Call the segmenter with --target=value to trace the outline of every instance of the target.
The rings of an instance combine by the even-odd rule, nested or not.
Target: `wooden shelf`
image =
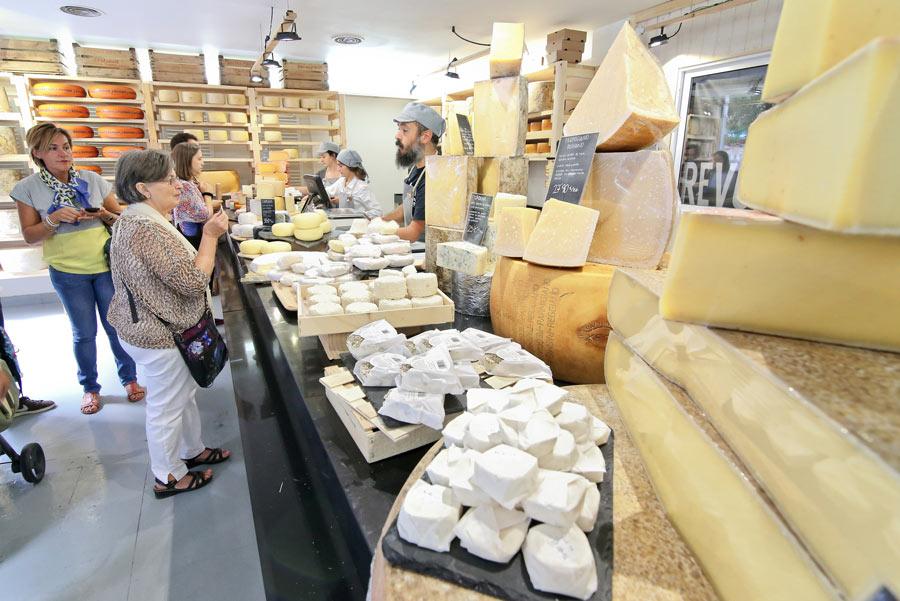
[[[137,124],[146,125],[146,121],[143,119],[105,119],[93,117],[85,118],[61,118],[39,117],[35,117],[35,121],[39,122],[94,123],[115,125],[124,124]]]
[[[203,140],[198,142],[199,144],[216,145],[238,145],[249,146],[253,143],[249,141],[246,142],[240,141],[223,141]],[[164,146],[168,146],[171,141],[166,139],[160,139],[159,143]]]
[[[0,163],[27,163],[29,160],[29,154],[7,154],[5,155],[0,155]]]
[[[262,145],[272,145],[303,146],[318,147],[321,143],[321,141],[284,141],[280,142],[260,141],[259,144]]]
[[[524,156],[530,161],[549,160],[554,157],[549,153],[529,153]]]
[[[111,83],[128,85],[139,89],[142,82],[138,80],[130,79],[95,77],[64,76],[58,75],[30,74],[25,76],[29,82],[29,91],[31,88],[31,83],[45,81],[73,82],[78,83]]]
[[[0,121],[4,121],[7,122],[12,121],[20,123],[22,119],[21,114],[16,112],[0,112]]]
[[[227,112],[249,112],[249,107],[246,105],[228,105],[200,103],[166,102],[154,100],[153,104],[157,107],[169,107],[195,109],[215,109]]]
[[[138,139],[124,138],[78,138],[73,140],[73,145],[91,145],[99,143],[107,143],[117,145],[149,144],[150,140],[147,138]]]
[[[293,130],[314,131],[339,131],[340,127],[328,125],[310,125],[302,124],[298,125],[290,124],[278,125],[264,124],[260,124],[260,128],[265,129]]]
[[[189,126],[192,127],[214,127],[225,128],[248,129],[250,124],[215,123],[207,122],[179,121],[165,121],[157,120],[155,124],[160,125]]]
[[[240,86],[214,85],[206,84],[165,82],[150,82],[152,89],[172,89],[193,91],[214,92],[220,91],[225,92],[241,93],[247,95],[248,88]]]
[[[292,163],[316,162],[318,162],[321,160],[319,158],[298,158],[294,159],[288,159],[287,162]]]
[[[543,131],[527,132],[526,135],[526,140],[549,140],[552,132],[549,130],[541,130]]]
[[[100,162],[105,163],[114,162],[118,160],[118,158],[114,158],[98,156],[99,157],[81,158],[73,158],[73,161],[78,164],[89,163],[95,163]]]
[[[223,158],[204,156],[203,160],[205,163],[214,162],[241,163],[253,163],[254,161],[252,157],[245,158],[241,158],[227,157]]]
[[[529,113],[527,117],[528,121],[533,121],[542,120],[551,117],[553,112],[551,108],[551,110],[547,110],[533,113]]]
[[[58,103],[93,104],[107,104],[130,105],[143,105],[145,101],[138,99],[102,99],[87,97],[58,97],[36,96],[30,96],[32,101]]]
[[[254,88],[257,96],[293,96],[291,97],[302,96],[332,97],[336,100],[339,95],[337,92],[329,90],[305,90],[278,88]]]
[[[339,111],[319,109],[286,108],[280,107],[270,107],[258,106],[256,110],[264,112],[273,112],[288,113],[306,115],[340,115]]]

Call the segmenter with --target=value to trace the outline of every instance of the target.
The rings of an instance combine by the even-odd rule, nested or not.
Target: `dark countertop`
[[[299,338],[296,316],[283,310],[269,285],[241,284],[239,272],[244,266],[233,245],[220,246],[220,285],[226,320],[246,319],[253,336],[239,335],[249,328],[236,328],[228,343],[242,345],[242,354],[253,357],[264,373],[268,397],[281,400],[284,406],[284,427],[292,435],[300,451],[304,465],[311,475],[316,497],[332,520],[331,529],[345,543],[361,581],[367,581],[370,562],[381,531],[392,504],[408,476],[430,445],[371,464],[367,463],[325,396],[323,386],[318,382],[326,366],[337,363],[327,359],[317,337]],[[490,331],[489,319],[457,315],[456,328],[476,327]]]

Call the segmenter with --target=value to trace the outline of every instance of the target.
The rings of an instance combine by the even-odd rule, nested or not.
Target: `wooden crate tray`
[[[13,38],[0,37],[0,71],[6,71],[14,73],[33,73],[63,75],[63,70],[57,40],[29,40]]]

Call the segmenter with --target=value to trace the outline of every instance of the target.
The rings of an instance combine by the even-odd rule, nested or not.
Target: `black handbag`
[[[207,305],[203,314],[196,324],[180,332],[173,332],[173,339],[192,377],[200,387],[207,388],[212,384],[225,365],[228,359],[228,350],[225,342],[217,328],[215,321],[210,309]],[[125,288],[127,294],[133,323],[137,323],[138,319],[137,310],[132,293],[126,284]],[[168,328],[172,326],[157,316]]]

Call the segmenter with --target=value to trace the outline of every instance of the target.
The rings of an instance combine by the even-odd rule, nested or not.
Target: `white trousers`
[[[121,340],[122,345],[137,364],[139,381],[147,388],[146,401],[146,430],[152,471],[156,479],[166,483],[170,473],[178,480],[185,476],[188,471],[183,459],[195,457],[206,449],[201,439],[201,423],[195,396],[198,387],[189,372],[180,353],[176,348],[162,349],[148,349],[135,347]]]

